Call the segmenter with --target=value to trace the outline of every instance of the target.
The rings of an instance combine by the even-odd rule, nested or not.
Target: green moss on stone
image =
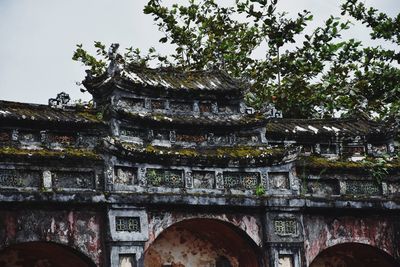
[[[61,151],[44,149],[30,150],[13,147],[5,146],[7,147],[0,147],[0,155],[9,156],[24,156],[31,157],[29,156],[40,157],[66,157],[81,158],[100,159],[101,157],[93,151],[89,150],[70,148],[65,149]]]

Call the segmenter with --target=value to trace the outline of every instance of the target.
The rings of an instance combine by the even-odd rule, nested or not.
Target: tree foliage
[[[285,117],[330,117],[340,113],[344,116],[350,116],[356,113],[362,113],[369,116],[378,115],[382,118],[393,117],[400,111],[400,72],[398,66],[400,62],[400,52],[379,47],[367,47],[355,39],[343,40],[342,33],[353,25],[345,19],[330,16],[324,23],[315,29],[307,29],[308,24],[313,18],[309,11],[303,10],[294,17],[277,11],[278,0],[236,0],[235,6],[225,7],[212,0],[189,0],[186,5],[174,5],[167,7],[159,0],[149,0],[144,9],[144,13],[153,16],[155,23],[164,35],[158,42],[174,45],[175,51],[170,55],[159,55],[153,47],[143,56],[139,49],[128,48],[122,58],[124,64],[135,64],[146,65],[153,61],[164,66],[172,66],[186,70],[194,70],[221,69],[233,76],[248,81],[251,85],[246,95],[248,103],[257,108],[261,108],[267,103],[273,103],[283,111]],[[357,0],[346,0],[341,7],[343,15],[348,14],[371,29],[371,38],[384,40],[399,45],[400,35],[400,14],[395,19],[368,7]],[[104,71],[108,58],[104,45],[95,41],[98,59],[90,55],[79,45],[72,59],[83,62],[95,75]],[[256,50],[264,52],[262,57],[254,57]]]

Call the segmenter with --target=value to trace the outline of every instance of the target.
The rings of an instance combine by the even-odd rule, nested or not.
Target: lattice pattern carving
[[[290,236],[297,235],[298,232],[297,227],[297,221],[294,219],[281,219],[279,220],[275,220],[274,222],[274,226],[275,232],[277,235],[284,236]]]
[[[138,217],[116,217],[115,219],[115,223],[116,231],[119,232],[141,232],[140,222],[140,218]]]
[[[192,103],[178,102],[171,102],[170,105],[170,110],[174,112],[192,112],[193,110],[193,105]]]
[[[381,194],[381,190],[379,186],[375,182],[371,181],[346,181],[346,194],[363,195],[379,195]]]
[[[260,174],[255,172],[223,172],[225,185],[226,188],[237,189],[248,189],[252,190],[256,189],[256,188],[260,182]]]
[[[179,170],[172,170],[156,169],[151,168],[147,169],[146,174],[147,184],[153,186],[163,186],[175,188],[180,188],[184,186],[183,175],[183,171]]]
[[[40,183],[40,177],[41,173],[38,171],[15,170],[13,169],[3,169],[1,170],[0,171],[0,186],[11,187],[39,187]]]

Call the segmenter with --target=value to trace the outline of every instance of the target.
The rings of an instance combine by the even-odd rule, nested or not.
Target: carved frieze
[[[52,173],[53,183],[53,187],[57,188],[74,189],[94,189],[95,187],[95,179],[94,174],[93,172],[81,171],[53,171]]]
[[[235,189],[243,189],[241,190],[249,189],[254,190],[260,183],[260,173],[256,172],[225,172],[223,173],[225,186],[226,188]]]
[[[17,188],[26,187],[39,187],[41,182],[40,183],[41,177],[41,171],[27,170],[5,169],[0,169],[0,187],[13,187]]]

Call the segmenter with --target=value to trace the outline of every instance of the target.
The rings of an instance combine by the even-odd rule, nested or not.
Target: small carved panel
[[[376,183],[372,181],[346,181],[346,194],[359,195],[379,195],[381,194],[381,190],[380,186]]]
[[[248,189],[252,190],[256,189],[258,185],[260,182],[260,174],[255,172],[225,172],[223,173],[224,177],[225,187],[233,189]]]
[[[140,224],[140,218],[138,217],[115,217],[115,225],[116,229],[114,229],[118,232],[139,232],[141,231]]]
[[[238,113],[239,107],[236,105],[228,104],[218,103],[218,112],[223,113],[231,114],[236,113]]]
[[[347,146],[343,147],[343,154],[352,155],[363,155],[365,152],[365,147],[363,146]]]
[[[69,135],[51,135],[50,140],[53,143],[58,143],[63,145],[68,146],[75,144],[76,140],[75,136]]]
[[[388,152],[387,145],[385,144],[381,144],[383,145],[372,145],[371,149],[373,154],[377,156],[380,156],[386,154]]]
[[[0,170],[0,186],[3,187],[39,187],[40,185],[41,176],[41,172],[37,171],[23,170],[5,169],[1,169],[3,170]]]
[[[339,183],[336,179],[331,181],[311,181],[307,182],[307,192],[314,195],[327,196],[335,195],[339,195],[340,193],[340,188]]]
[[[280,236],[290,236],[297,235],[298,232],[297,227],[297,221],[294,219],[279,219],[274,221],[274,225],[275,233]]]
[[[119,106],[133,110],[139,110],[144,108],[144,99],[143,99],[125,98],[121,100],[120,100],[117,105]]]
[[[6,142],[11,141],[11,136],[10,132],[2,131],[0,131],[0,142]]]
[[[123,136],[132,137],[143,138],[141,139],[147,138],[148,134],[146,130],[142,129],[130,128],[132,129],[122,128],[121,127],[120,134]]]
[[[163,186],[175,188],[180,188],[184,186],[183,175],[183,171],[179,170],[172,170],[156,169],[151,168],[147,169],[146,174],[147,184],[153,186]]]
[[[323,154],[334,154],[338,153],[336,151],[336,145],[330,144],[321,144],[320,147],[320,153]]]
[[[40,140],[40,136],[38,132],[21,132],[19,135],[19,140],[22,142],[39,142]]]
[[[115,169],[115,174],[114,183],[117,184],[131,185],[136,184],[138,183],[137,174],[137,168],[128,167],[116,166]]]
[[[159,100],[151,100],[152,109],[155,110],[157,109],[160,110],[165,108],[165,101]]]
[[[252,135],[248,134],[250,135],[238,135],[236,138],[237,143],[241,144],[256,143],[260,142],[260,138],[259,135]]]
[[[400,193],[400,183],[398,182],[391,182],[393,183],[388,183],[388,190],[389,194],[399,195]]]
[[[304,145],[302,149],[302,153],[306,154],[304,155],[309,155],[313,153],[313,146],[311,145]]]
[[[94,173],[92,172],[67,171],[54,171],[56,172],[52,172],[53,182],[53,186],[57,188],[61,188],[82,189],[94,189],[95,185],[94,177]]]
[[[270,188],[273,189],[289,189],[290,187],[289,173],[287,172],[270,172],[272,173],[268,173],[269,183]]]
[[[181,142],[190,142],[201,143],[206,141],[207,139],[205,135],[191,135],[181,134],[177,134],[176,137],[176,141]]]
[[[200,103],[199,105],[199,109],[201,113],[211,113],[212,111],[212,107],[211,103]]]
[[[155,130],[154,129],[153,134],[154,139],[163,140],[170,140],[170,131],[164,130]]]
[[[171,101],[170,104],[170,110],[174,112],[192,112],[193,110],[193,104],[191,103],[185,102],[181,102]]]
[[[225,135],[214,135],[212,138],[212,142],[216,144],[229,144],[230,140],[229,136]]]
[[[215,174],[214,172],[206,171],[193,171],[193,176],[194,188],[200,188],[211,189],[215,187]]]

